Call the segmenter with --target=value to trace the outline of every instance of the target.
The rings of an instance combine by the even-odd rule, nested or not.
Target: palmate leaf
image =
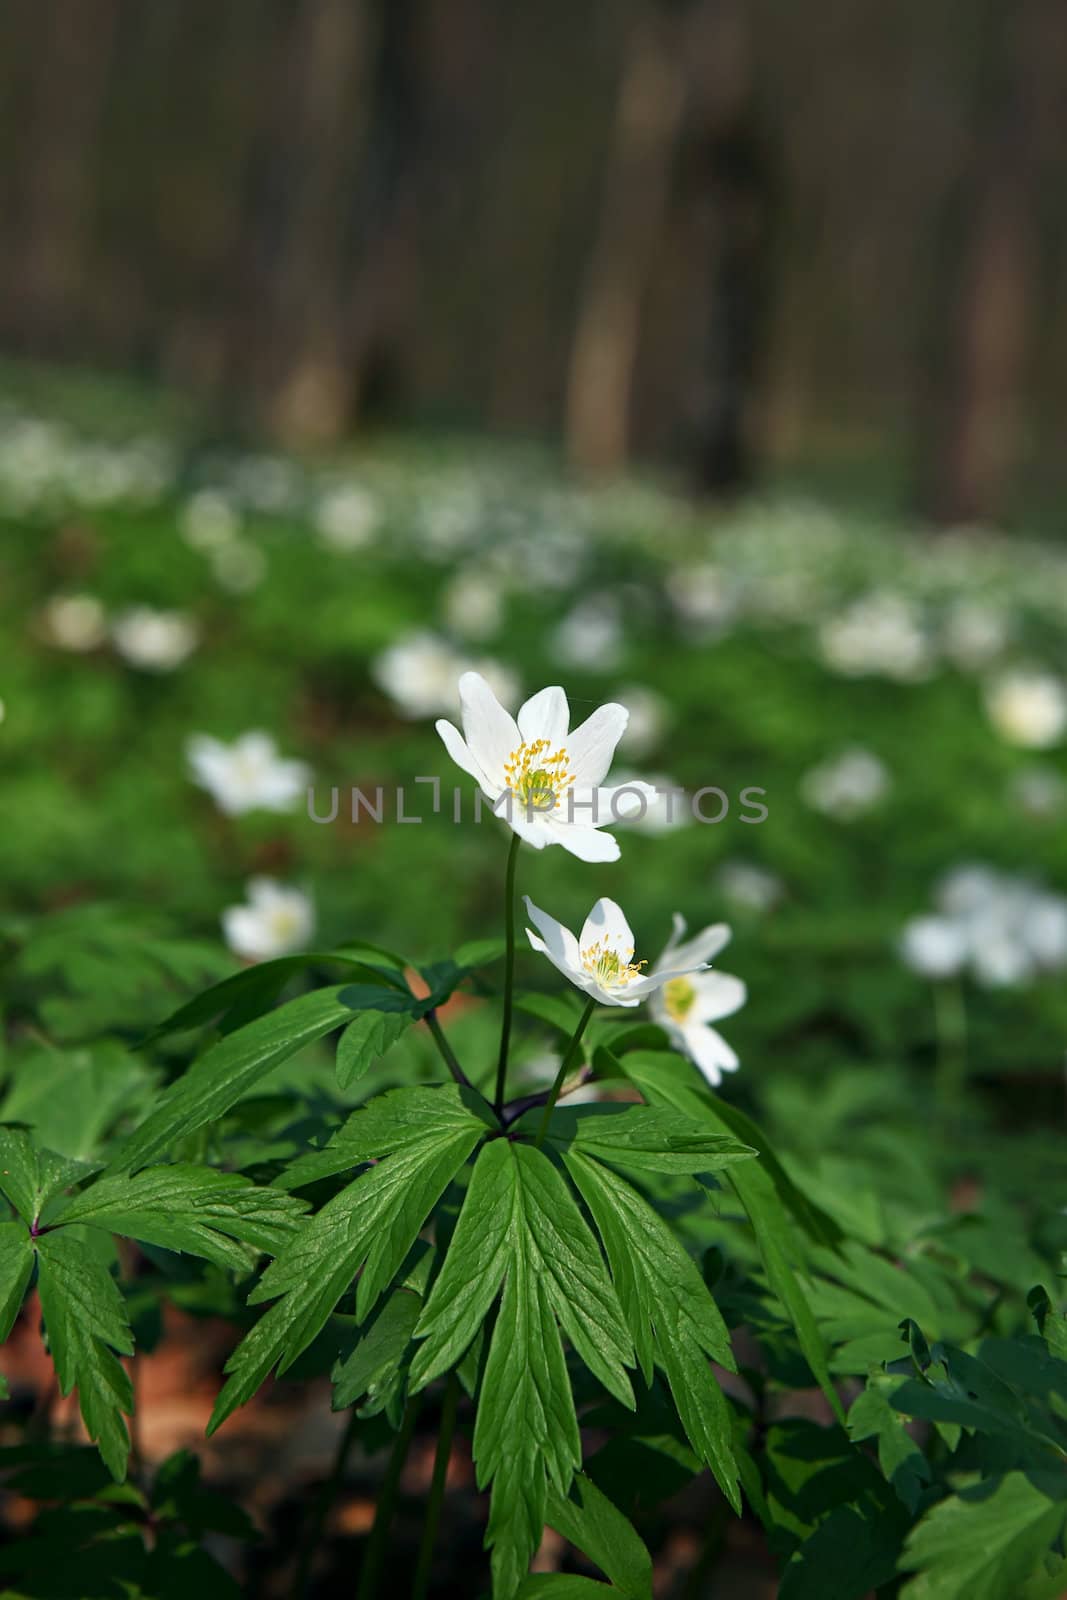
[[[133,1387],[115,1352],[130,1356],[134,1349],[121,1291],[106,1267],[73,1232],[59,1231],[44,1234],[34,1241],[38,1264],[38,1286],[43,1320],[62,1394],[67,1395],[77,1385],[81,1411],[89,1437],[96,1441],[106,1464],[117,1481],[124,1479],[130,1442],[122,1414],[133,1411]]]
[[[686,1434],[699,1456],[710,1468],[731,1505],[740,1513],[738,1470],[732,1447],[732,1424],[729,1406],[709,1367],[709,1358],[732,1371],[736,1370],[727,1328],[697,1269],[666,1223],[625,1180],[573,1146],[564,1156],[566,1166],[590,1210],[601,1236],[646,1382],[651,1381],[654,1365],[663,1370]]]
[[[791,1195],[800,1193],[785,1175],[758,1127],[744,1118],[745,1138],[759,1150],[759,1161],[740,1163],[726,1174],[750,1220],[770,1288],[781,1301],[793,1325],[803,1355],[839,1421],[844,1422],[844,1412],[830,1375],[826,1346],[796,1268],[805,1256],[785,1207]],[[694,1085],[683,1061],[677,1056],[657,1052],[635,1051],[620,1058],[621,1069],[651,1104],[672,1106],[721,1133],[736,1133],[737,1116],[716,1097]],[[799,1216],[809,1217],[814,1208],[801,1197]]]
[[[21,1306],[34,1264],[34,1255],[32,1241],[26,1227],[20,1222],[0,1223],[0,1343],[7,1339]]]
[[[652,1600],[652,1563],[648,1550],[632,1526],[589,1477],[578,1473],[568,1496],[550,1493],[546,1519],[552,1527],[596,1564],[611,1581],[614,1591],[630,1600]]]
[[[374,1159],[378,1163],[340,1192],[308,1222],[268,1268],[249,1301],[277,1300],[226,1363],[231,1375],[217,1401],[208,1430],[213,1431],[238,1406],[251,1396],[274,1367],[284,1372],[322,1329],[335,1306],[362,1267],[356,1294],[356,1317],[362,1322],[396,1274],[437,1200],[487,1131],[487,1122],[467,1103],[478,1099],[454,1086],[401,1088],[354,1115],[346,1126],[355,1164]],[[366,1135],[360,1143],[361,1121]]]
[[[194,1166],[178,1165],[145,1169],[131,1177],[123,1175],[102,1178],[63,1206],[53,1217],[53,1225],[82,1223],[170,1250],[196,1254],[224,1268],[248,1271],[262,1252],[277,1255],[294,1234],[305,1203],[278,1190],[258,1187],[242,1176]]]
[[[1000,1479],[951,1496],[937,1504],[916,1526],[907,1539],[901,1567],[917,1574],[903,1587],[901,1600],[1021,1600],[1050,1600],[1062,1592],[1067,1573],[1067,1563],[1051,1554],[1053,1545],[1062,1535],[1067,1516],[1064,1480],[1058,1479],[1049,1484],[1029,1474],[1010,1472]]]
[[[156,1109],[123,1144],[110,1166],[110,1171],[130,1171],[159,1158],[176,1139],[214,1122],[273,1068],[307,1045],[351,1020],[354,1009],[345,998],[349,985],[315,991],[291,1001],[229,1035],[207,1050],[163,1096]]]
[[[554,1110],[547,1138],[560,1148],[571,1148],[616,1166],[653,1172],[687,1174],[717,1170],[756,1156],[756,1151],[729,1136],[716,1134],[699,1122],[670,1109],[602,1104]],[[535,1125],[539,1113],[534,1111],[527,1119]]]
[[[479,1486],[493,1485],[486,1541],[491,1547],[495,1589],[510,1596],[518,1586],[542,1533],[549,1488],[565,1495],[581,1456],[576,1414],[561,1341],[561,1329],[583,1362],[615,1397],[632,1408],[634,1398],[624,1367],[633,1361],[632,1345],[618,1299],[599,1251],[562,1176],[544,1153],[531,1147],[500,1138],[487,1144],[479,1154],[451,1245],[415,1332],[424,1342],[412,1362],[410,1381],[413,1393],[458,1362],[505,1285],[482,1379],[474,1438],[474,1454]]]
[[[52,1200],[62,1192],[96,1170],[93,1165],[38,1147],[28,1132],[23,1129],[0,1127],[0,1190],[29,1225],[39,1221]]]

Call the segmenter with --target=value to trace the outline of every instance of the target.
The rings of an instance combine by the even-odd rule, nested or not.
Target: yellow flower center
[[[663,988],[663,996],[666,1009],[669,1015],[677,1021],[682,1021],[691,1009],[696,998],[696,988],[684,977],[678,977],[668,981]]]
[[[602,987],[610,989],[626,987],[634,978],[640,976],[641,970],[647,964],[644,960],[635,964],[629,960],[633,953],[631,949],[622,954],[599,941],[581,952],[582,966]]]
[[[547,739],[539,739],[528,744],[524,742],[512,752],[505,764],[505,787],[530,812],[549,812],[557,807],[563,795],[575,780],[574,775],[568,772],[568,755],[565,747],[553,751]]]

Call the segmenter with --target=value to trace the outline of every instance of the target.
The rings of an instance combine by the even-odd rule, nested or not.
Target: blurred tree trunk
[[[922,486],[923,510],[942,523],[994,520],[1005,511],[1022,448],[1023,408],[1038,257],[1038,163],[1035,136],[1037,108],[1049,98],[1048,52],[1042,45],[1044,0],[1021,0],[1012,8],[992,1],[982,14],[973,95],[973,122],[964,163],[942,225],[947,236],[930,355],[926,414],[930,424]]]
[[[600,475],[619,471],[629,455],[631,406],[643,299],[661,235],[685,92],[681,16],[653,6],[644,8],[631,24],[623,65],[600,214],[578,312],[567,381],[565,431],[568,459],[577,470]]]
[[[82,286],[88,269],[97,176],[95,164],[97,132],[105,103],[119,0],[94,0],[93,4],[66,5],[63,0],[35,0],[21,21],[24,32],[33,42],[26,123],[17,142],[22,155],[19,266],[15,273],[20,324],[12,331],[19,342],[28,341],[35,354],[50,353],[61,347],[65,335],[80,324]]]

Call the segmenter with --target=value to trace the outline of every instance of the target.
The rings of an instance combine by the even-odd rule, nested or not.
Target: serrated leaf
[[[134,1400],[131,1380],[115,1354],[132,1355],[133,1345],[122,1295],[110,1273],[70,1231],[47,1232],[34,1242],[38,1261],[38,1286],[43,1320],[62,1394],[67,1395],[76,1385],[83,1419],[90,1438],[96,1441],[105,1462],[117,1482],[124,1480],[130,1440],[121,1413],[132,1413]]]
[[[500,1126],[484,1100],[474,1091],[461,1086],[426,1086],[401,1087],[381,1094],[352,1113],[321,1149],[297,1158],[274,1181],[276,1187],[293,1190],[422,1143],[438,1132],[460,1131],[468,1127],[472,1116],[480,1123],[484,1134]]]
[[[0,1343],[6,1340],[21,1307],[34,1264],[34,1255],[32,1241],[26,1227],[20,1222],[0,1223]]]
[[[366,1396],[373,1402],[384,1399],[397,1380],[412,1339],[422,1304],[420,1297],[409,1289],[397,1288],[389,1294],[360,1334],[353,1348],[335,1364],[332,1375],[334,1389],[332,1404],[334,1411],[350,1407]]]
[[[598,1566],[627,1600],[652,1600],[652,1562],[648,1550],[630,1523],[588,1477],[579,1472],[575,1477],[568,1497],[550,1491],[546,1517],[547,1523]]]
[[[373,1064],[382,1057],[403,1034],[415,1019],[410,1009],[398,1010],[368,1009],[360,1014],[343,1032],[338,1042],[335,1063],[339,1087],[344,1090],[360,1079]]]
[[[365,1118],[363,1144],[354,1132],[350,1144],[360,1161],[374,1159],[378,1163],[335,1196],[303,1228],[266,1271],[249,1300],[253,1303],[276,1300],[226,1363],[230,1377],[218,1399],[208,1430],[213,1432],[233,1409],[252,1395],[273,1367],[283,1372],[314,1339],[362,1266],[356,1293],[356,1320],[364,1320],[403,1262],[432,1208],[486,1131],[486,1122],[469,1110],[462,1093],[454,1084],[439,1087],[399,1090],[381,1098],[392,1103],[389,1109],[358,1111],[346,1127]]]
[[[788,1313],[803,1355],[839,1422],[844,1422],[844,1411],[830,1375],[826,1346],[794,1264],[804,1257],[775,1181],[779,1163],[770,1160],[766,1139],[756,1131],[751,1140],[760,1151],[760,1160],[738,1164],[726,1174],[749,1218],[770,1287]],[[687,1083],[679,1071],[680,1059],[639,1051],[624,1056],[624,1071],[652,1104],[668,1104],[709,1124],[716,1132],[734,1132],[721,1115],[722,1102]],[[787,1178],[787,1193],[798,1192]],[[674,1064],[674,1071],[668,1071],[664,1061]]]
[[[20,1129],[0,1127],[0,1189],[28,1224],[39,1222],[50,1200],[95,1170],[92,1164],[61,1156],[37,1146],[29,1133]]]
[[[732,1451],[732,1424],[728,1404],[710,1369],[709,1358],[731,1370],[737,1370],[725,1324],[698,1271],[665,1222],[624,1179],[574,1148],[564,1154],[564,1161],[593,1216],[604,1244],[646,1382],[650,1381],[654,1364],[663,1369],[688,1439],[712,1471],[733,1507],[740,1511],[737,1465]]]
[[[274,1188],[259,1188],[241,1175],[194,1166],[176,1165],[144,1169],[132,1177],[121,1175],[103,1178],[64,1205],[53,1219],[54,1224],[82,1223],[170,1250],[196,1254],[224,1268],[249,1271],[259,1253],[277,1254],[294,1235],[305,1203]]]
[[[515,1591],[541,1536],[548,1485],[565,1494],[581,1455],[576,1416],[560,1336],[561,1327],[583,1361],[615,1397],[632,1406],[632,1392],[623,1366],[632,1360],[632,1346],[618,1301],[598,1249],[560,1173],[539,1149],[501,1139],[488,1143],[479,1155],[450,1248],[415,1332],[425,1342],[414,1358],[409,1381],[413,1393],[460,1359],[504,1282],[503,1294],[486,1361],[474,1434],[474,1454],[479,1486],[493,1485],[486,1542],[492,1549],[494,1581],[502,1594]]]
[[[175,1140],[216,1121],[275,1066],[351,1019],[352,1009],[344,999],[345,986],[316,991],[293,1000],[227,1036],[205,1052],[163,1096],[158,1107],[122,1145],[108,1170],[126,1172],[159,1158]]]
[[[288,981],[298,973],[323,965],[340,965],[384,979],[403,991],[407,988],[400,977],[392,978],[370,967],[349,949],[362,948],[401,971],[404,965],[401,958],[376,946],[356,943],[351,947],[324,952],[305,952],[258,963],[225,978],[177,1009],[149,1032],[140,1042],[142,1047],[170,1034],[189,1030],[234,1012],[261,1005],[265,1010],[271,1006]]]
[[[916,1575],[902,1589],[902,1600],[1002,1600],[1022,1594],[1024,1586],[1039,1570],[1067,1521],[1067,1502],[1050,1498],[1028,1475],[1013,1471],[997,1481],[948,1497],[933,1508],[915,1527],[907,1539],[900,1566]]]
[[[718,1170],[736,1162],[755,1158],[756,1151],[729,1136],[712,1133],[704,1125],[671,1109],[603,1104],[593,1104],[554,1110],[547,1137],[560,1148],[572,1148],[617,1166],[643,1171],[687,1174]]]

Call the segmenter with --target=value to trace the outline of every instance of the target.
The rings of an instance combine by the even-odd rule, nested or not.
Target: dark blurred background
[[[376,426],[439,425],[547,436],[585,473],[611,473],[633,458],[670,462],[698,489],[727,490],[765,470],[810,462],[886,476],[911,506],[939,520],[1008,519],[1063,489],[1067,392],[1067,16],[1060,0],[536,0],[6,0],[2,56],[0,346],[8,356],[109,367],[193,390],[229,425],[291,444],[327,443]]]

